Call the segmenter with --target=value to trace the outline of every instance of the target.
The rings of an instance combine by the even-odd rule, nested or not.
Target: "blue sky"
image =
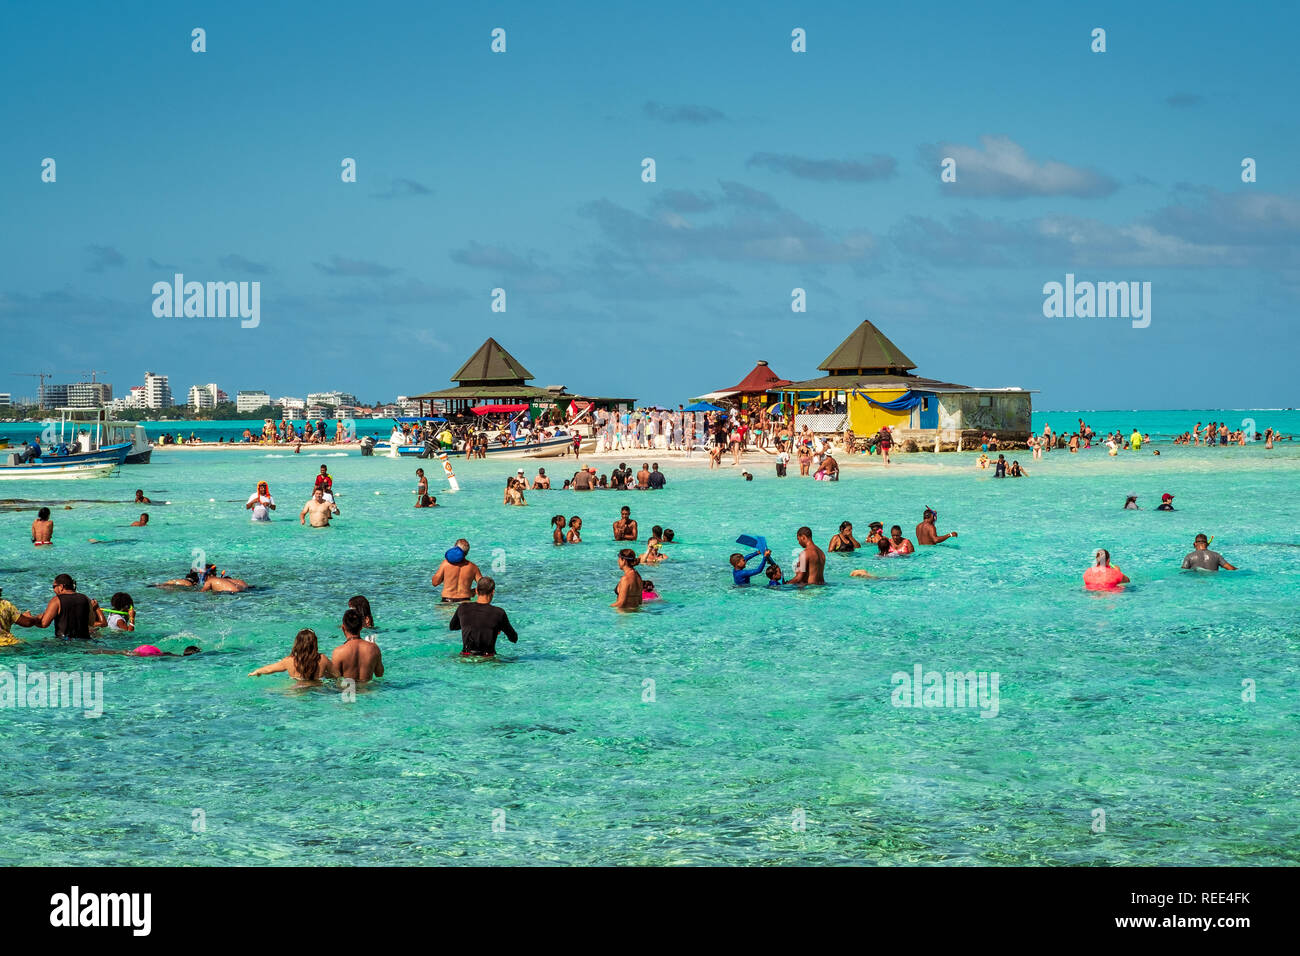
[[[95,369],[121,393],[148,369],[170,375],[175,393],[204,382],[292,395],[338,387],[371,402],[439,387],[488,334],[498,338],[545,383],[669,404],[733,383],[764,358],[785,378],[806,378],[861,318],[870,318],[917,362],[919,374],[975,385],[1036,388],[1038,408],[1294,406],[1300,252],[1294,4],[1112,4],[736,5],[734,14],[689,3],[439,4],[274,4],[8,4],[0,31],[3,131],[0,143],[0,321],[6,348],[0,391],[34,395],[34,381],[11,373]],[[1044,319],[1042,286],[1070,272],[1080,280],[1152,282],[1152,325],[1139,330],[1123,319]],[[190,281],[261,281],[261,324],[153,316],[151,286],[179,271]],[[957,183],[940,184],[938,159],[957,158]],[[791,313],[792,288],[807,289],[808,313]],[[358,182],[340,182],[342,158],[357,159]],[[191,28],[207,30],[207,53],[191,53]],[[490,52],[492,28],[507,30],[507,53]],[[1241,182],[1242,157],[1257,160],[1258,182]],[[1106,29],[1107,53],[1090,52],[1092,28]],[[807,53],[790,51],[792,28],[807,30]],[[57,183],[40,182],[43,158],[57,160]],[[642,158],[656,159],[657,183],[641,182]],[[506,289],[507,312],[490,311],[494,287]]]

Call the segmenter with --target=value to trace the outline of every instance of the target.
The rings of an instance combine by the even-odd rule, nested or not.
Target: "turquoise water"
[[[130,499],[137,486],[156,500],[147,529],[125,527],[139,511],[125,502],[56,508],[55,548],[28,545],[29,511],[0,511],[4,597],[39,611],[54,573],[69,571],[101,602],[119,588],[132,593],[140,615],[138,633],[109,646],[201,644],[197,658],[153,660],[88,655],[20,629],[30,646],[0,652],[0,666],[105,673],[104,716],[54,709],[1,710],[0,861],[25,864],[822,863],[1280,864],[1300,862],[1296,699],[1300,450],[1166,448],[1161,456],[1052,453],[1023,480],[998,481],[972,468],[973,455],[916,455],[848,470],[839,484],[775,478],[767,459],[755,460],[756,480],[670,463],[664,492],[529,493],[525,510],[501,506],[502,484],[517,462],[458,463],[463,488],[432,512],[412,509],[414,463],[348,455],[176,451],[98,482],[5,483],[4,497]],[[725,561],[739,532],[765,533],[785,564],[805,522],[823,548],[841,520],[914,526],[928,504],[960,538],[905,560],[829,555],[827,588],[795,594],[731,589]],[[247,671],[285,656],[299,627],[312,626],[332,648],[346,599],[358,592],[372,601],[388,674],[349,703],[334,687],[299,688],[283,675],[248,679]],[[464,534],[522,635],[495,663],[465,663],[428,579],[443,551]],[[679,536],[663,566],[645,570],[664,599],[633,615],[609,609],[618,573],[608,525],[626,503],[643,527],[671,525]],[[999,712],[986,720],[976,708],[894,708],[892,674],[922,669],[998,672]],[[241,595],[168,593],[143,586],[184,572],[196,550],[259,588]],[[321,462],[335,475],[342,515],[329,530],[302,529],[295,518]],[[1079,581],[1095,547],[1107,547],[1135,584],[1117,595],[1084,593]],[[1240,572],[1196,577],[1177,570],[1194,534],[1203,529]],[[264,477],[282,507],[272,524],[252,525],[241,504]],[[578,511],[587,542],[558,549],[550,544],[549,517]],[[1151,509],[1165,490],[1176,494],[1176,514],[1120,511],[1126,492]],[[1106,812],[1105,833],[1091,832],[1097,807]],[[1254,680],[1258,699],[1242,701],[1245,679]],[[849,578],[861,566],[880,579]]]

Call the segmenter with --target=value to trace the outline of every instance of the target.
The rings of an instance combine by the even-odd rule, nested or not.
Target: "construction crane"
[[[38,404],[42,404],[45,396],[44,389],[45,380],[49,378],[53,378],[53,373],[37,372],[39,373],[10,373],[14,375],[24,377],[36,377],[39,381],[39,387],[37,400]]]

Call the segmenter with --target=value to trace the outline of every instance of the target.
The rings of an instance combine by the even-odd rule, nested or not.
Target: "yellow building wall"
[[[888,425],[892,428],[906,427],[910,424],[911,411],[891,411],[872,406],[865,399],[852,393],[848,397],[849,420],[851,428],[856,436],[867,437],[877,432],[884,425]],[[864,393],[876,401],[887,402],[898,398],[906,393],[906,388],[888,391],[872,391]]]

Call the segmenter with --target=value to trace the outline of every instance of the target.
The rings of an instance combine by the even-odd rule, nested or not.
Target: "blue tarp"
[[[909,411],[921,405],[924,396],[920,393],[909,389],[905,394],[896,399],[885,402],[879,402],[862,392],[855,390],[853,394],[865,399],[871,406],[890,411]]]
[[[701,401],[685,407],[684,411],[689,412],[716,412],[726,410],[721,407],[705,402]]]

